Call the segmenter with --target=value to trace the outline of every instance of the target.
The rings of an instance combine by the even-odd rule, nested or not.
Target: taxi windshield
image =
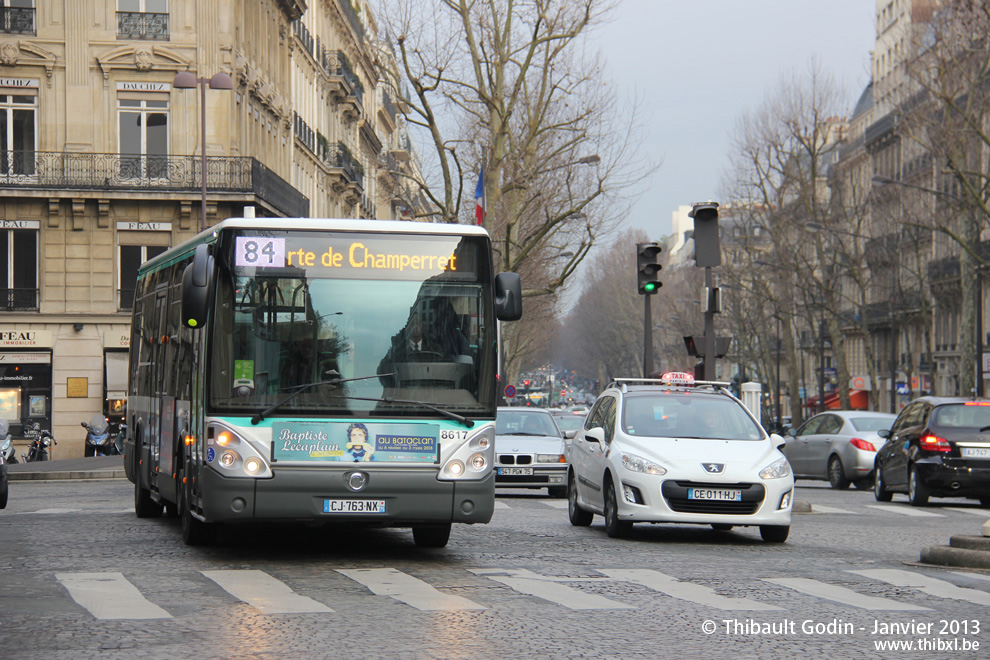
[[[666,437],[729,440],[762,440],[764,436],[762,429],[746,412],[738,402],[724,395],[714,395],[691,392],[666,392],[630,394],[625,398],[621,423],[625,433],[632,436],[647,437]]]

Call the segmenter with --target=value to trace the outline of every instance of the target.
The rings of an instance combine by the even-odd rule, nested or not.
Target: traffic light
[[[659,243],[637,243],[637,261],[638,293],[642,295],[655,295],[662,284],[659,280],[659,272],[663,267],[658,263],[662,247]]]

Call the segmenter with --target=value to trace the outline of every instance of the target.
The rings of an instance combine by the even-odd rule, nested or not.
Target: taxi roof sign
[[[685,372],[672,372],[674,371],[661,374],[659,381],[665,384],[676,385],[686,385],[690,386],[695,384],[695,378],[692,374]]]

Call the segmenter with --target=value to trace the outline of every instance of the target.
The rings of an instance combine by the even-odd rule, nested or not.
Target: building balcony
[[[7,34],[19,34],[36,35],[36,9],[32,8],[0,7],[0,33]]]
[[[371,199],[367,196],[362,194],[360,197],[360,216],[364,219],[376,219],[376,214],[377,216],[375,205]]]
[[[0,288],[0,310],[5,311],[37,311],[39,308],[38,304],[39,290],[35,288]]]
[[[119,12],[117,14],[117,38],[127,40],[146,40],[169,41],[169,15],[165,13],[135,12]]]
[[[364,188],[363,183],[364,170],[361,164],[353,155],[348,147],[342,141],[330,145],[326,161],[329,168],[332,189],[339,194],[342,194],[346,202],[353,205],[359,201]]]
[[[152,156],[84,153],[9,151],[0,153],[0,190],[75,191],[90,191],[107,194],[117,191],[173,192],[199,196],[201,189],[201,156]],[[309,200],[284,180],[256,159],[249,157],[206,156],[206,181],[208,193],[251,193],[286,217],[306,217],[309,213]]]
[[[331,100],[336,103],[342,103],[349,97],[355,97],[359,106],[363,98],[364,87],[351,65],[346,55],[341,51],[333,51],[323,49],[319,60],[328,77],[328,93]]]

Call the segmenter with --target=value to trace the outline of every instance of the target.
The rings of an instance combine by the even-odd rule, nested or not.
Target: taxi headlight
[[[567,461],[563,454],[537,454],[536,458],[538,463],[563,463]]]
[[[765,480],[787,477],[791,475],[791,468],[786,458],[780,458],[759,472],[759,476]]]
[[[623,453],[621,458],[624,467],[630,471],[659,476],[665,475],[667,471],[664,467],[635,455]]]

